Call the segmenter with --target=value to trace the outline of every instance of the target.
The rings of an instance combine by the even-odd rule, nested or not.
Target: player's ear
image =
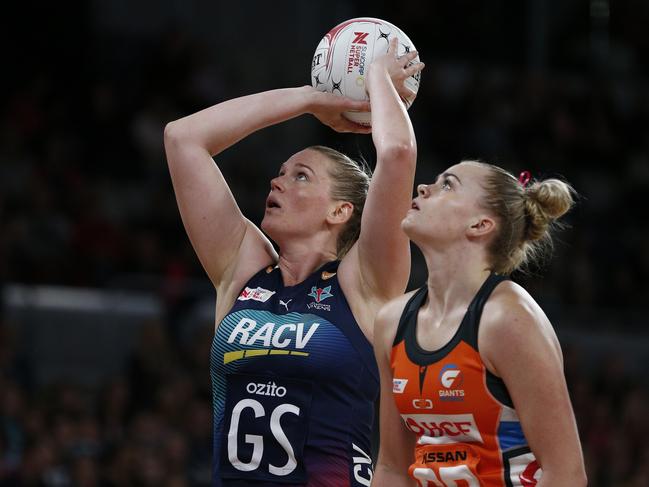
[[[347,222],[351,217],[353,213],[353,205],[351,202],[343,201],[339,201],[334,203],[331,207],[327,217],[327,222],[331,224],[343,224]]]
[[[472,221],[467,229],[467,236],[470,238],[479,238],[487,236],[491,234],[495,229],[495,220],[487,215],[480,215]]]

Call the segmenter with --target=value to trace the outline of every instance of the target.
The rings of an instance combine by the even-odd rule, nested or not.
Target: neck
[[[458,307],[468,305],[489,275],[490,271],[482,249],[469,244],[442,251],[427,249],[421,249],[427,264],[428,272],[427,284],[428,288],[428,300],[427,307],[437,313],[445,313]]]
[[[303,244],[297,244],[293,242],[285,249],[283,246],[280,252],[278,265],[282,274],[283,281],[285,286],[291,286],[304,281],[307,277],[324,264],[337,259],[336,251],[322,247],[312,246],[313,242],[306,242]],[[313,249],[320,249],[315,251]]]

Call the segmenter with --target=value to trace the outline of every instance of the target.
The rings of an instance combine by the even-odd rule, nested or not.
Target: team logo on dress
[[[405,388],[408,382],[408,379],[403,379],[393,378],[393,393],[396,394],[400,394],[404,393]]]
[[[318,288],[317,286],[313,286],[308,296],[313,297],[315,301],[307,304],[307,308],[321,310],[330,311],[330,304],[322,304],[322,301],[334,295],[331,292],[331,285],[323,288]]]
[[[464,401],[465,390],[461,388],[464,378],[462,371],[456,364],[447,364],[442,369],[439,375],[439,380],[443,388],[444,389],[439,389],[440,400],[445,401]]]
[[[245,287],[237,299],[242,301],[251,300],[265,302],[271,297],[275,294],[275,291],[271,291],[260,287],[254,288]]]
[[[328,298],[333,296],[330,291],[331,291],[331,285],[324,288],[318,288],[315,286],[313,286],[310,293],[307,295],[313,297],[316,301],[318,303]]]

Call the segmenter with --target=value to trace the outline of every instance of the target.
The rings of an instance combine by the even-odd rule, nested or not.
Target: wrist
[[[372,63],[368,69],[367,76],[365,82],[365,90],[368,95],[368,97],[371,90],[370,86],[376,85],[376,80],[390,78],[389,73],[386,67]]]
[[[371,63],[369,67],[369,73],[379,74],[383,73],[387,74],[389,69],[385,66],[379,63]]]
[[[317,103],[317,97],[319,93],[316,89],[309,85],[305,85],[298,88],[297,89],[301,98],[303,102],[304,110],[306,113],[313,114]]]

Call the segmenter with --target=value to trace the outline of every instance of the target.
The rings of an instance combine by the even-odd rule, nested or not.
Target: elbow
[[[411,165],[413,169],[416,164],[417,152],[416,143],[413,141],[394,143],[388,145],[381,150],[381,157],[388,161],[398,161],[402,164],[406,164]]]
[[[188,149],[202,149],[208,152],[212,155],[218,152],[210,147],[208,141],[204,139],[194,123],[188,120],[182,119],[166,123],[164,131],[164,146],[167,154],[179,152],[184,152]]]
[[[171,146],[176,144],[183,139],[183,130],[178,121],[173,121],[166,124],[164,131],[164,143],[167,148]]]
[[[200,145],[200,140],[198,140],[195,130],[191,121],[186,118],[187,117],[172,121],[167,123],[164,130],[164,140],[165,148],[169,149],[170,147],[185,146],[190,144],[195,145]]]
[[[190,137],[186,127],[179,121],[168,122],[164,129],[164,149],[167,157],[167,163],[170,169],[173,173],[173,167],[186,161],[189,154],[195,153],[193,150],[196,144]]]

